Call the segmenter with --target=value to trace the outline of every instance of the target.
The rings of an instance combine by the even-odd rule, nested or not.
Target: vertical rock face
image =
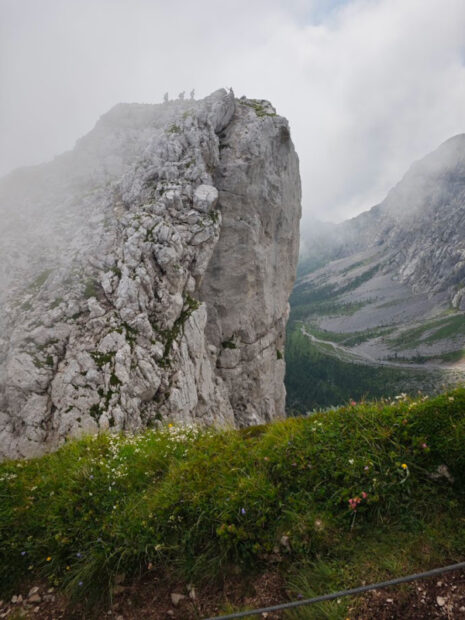
[[[276,116],[272,107],[263,102],[259,104],[239,100],[234,118],[220,135],[221,162],[215,173],[215,184],[219,191],[223,225],[200,291],[200,297],[206,301],[209,309],[208,338],[220,353],[216,363],[217,371],[227,386],[236,421],[240,425],[257,424],[283,414],[285,401],[283,355],[287,315],[287,300],[295,278],[295,259],[298,251],[295,225],[300,197],[298,163],[290,143],[289,129],[286,121]]]
[[[284,331],[297,260],[300,189],[298,166],[287,123],[267,102],[234,98],[233,94],[219,91],[201,101],[178,101],[160,105],[119,105],[106,114],[72,151],[43,166],[18,171],[0,183],[0,458],[30,456],[58,446],[66,437],[107,429],[133,431],[168,419],[176,422],[239,426],[262,422],[284,414]]]

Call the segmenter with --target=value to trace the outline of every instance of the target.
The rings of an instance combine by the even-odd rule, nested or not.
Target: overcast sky
[[[78,137],[91,130],[99,116],[118,102],[160,102],[166,90],[172,96],[196,88],[196,97],[202,97],[222,86],[234,88],[235,95],[269,99],[281,114],[289,118],[293,140],[300,156],[304,214],[338,222],[378,203],[412,163],[454,134],[465,132],[465,0],[12,0],[0,0],[0,175],[15,167],[42,162],[72,147]]]

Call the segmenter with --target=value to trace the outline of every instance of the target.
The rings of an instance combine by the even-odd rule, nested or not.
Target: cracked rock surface
[[[263,422],[284,414],[284,362],[282,358],[289,295],[293,284],[298,252],[298,229],[300,214],[300,183],[297,159],[286,120],[277,115],[269,102],[236,98],[222,89],[199,101],[177,101],[158,105],[119,104],[102,117],[92,131],[78,142],[75,149],[46,164],[16,171],[0,183],[0,458],[31,457],[57,447],[68,437],[109,429],[133,431],[165,421],[236,427]]]

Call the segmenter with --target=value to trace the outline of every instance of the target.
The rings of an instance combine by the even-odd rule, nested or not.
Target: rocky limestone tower
[[[222,89],[199,101],[176,101],[158,105],[120,104],[101,118],[94,129],[69,152],[44,165],[15,171],[0,184],[0,458],[31,457],[57,447],[68,437],[110,429],[133,431],[167,421],[236,427],[264,422],[284,415],[284,343],[289,295],[293,285],[298,253],[300,198],[298,160],[291,141],[288,124],[268,102],[236,98]]]

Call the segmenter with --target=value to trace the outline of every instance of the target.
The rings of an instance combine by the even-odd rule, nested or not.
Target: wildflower
[[[264,460],[265,461],[269,461],[269,457],[266,457],[265,455]]]
[[[408,468],[407,464],[404,463],[401,465],[402,469],[407,470]]]
[[[304,596],[300,593],[298,593],[297,596],[298,599],[302,599],[303,597]]]
[[[369,466],[367,464],[364,468],[365,471],[368,471],[369,470]]]
[[[350,404],[351,406],[355,406],[356,405],[356,401],[352,400],[351,399]]]
[[[26,555],[26,551],[22,551],[21,554],[21,556],[25,556]]]
[[[420,446],[424,449],[426,449],[428,447],[426,443],[422,443],[422,446]]]
[[[367,493],[363,491],[361,494],[363,499],[365,499],[369,496],[368,495]]]
[[[452,402],[453,400],[454,402],[454,398],[455,397],[452,396],[448,397],[448,400]]]
[[[245,508],[241,508],[241,514],[244,515],[246,514],[246,512]]]
[[[77,554],[76,552],[76,557],[79,558],[83,557],[82,556],[82,555],[79,551]]]
[[[348,460],[349,464],[352,464],[350,465],[354,464],[354,458],[353,460],[352,458]]]
[[[172,428],[173,426],[173,424],[169,423],[168,426],[168,428]]]
[[[356,511],[358,505],[361,501],[362,500],[358,497],[354,497],[356,498],[350,498],[348,501],[349,504],[349,508],[354,511]]]
[[[80,580],[78,583],[78,587],[79,585],[81,587],[83,584],[82,580],[81,582]]]
[[[66,571],[69,571],[70,570],[70,566],[68,566],[70,565],[66,566]]]
[[[52,558],[50,557],[52,556],[48,556],[46,559],[47,562],[50,562]]]

